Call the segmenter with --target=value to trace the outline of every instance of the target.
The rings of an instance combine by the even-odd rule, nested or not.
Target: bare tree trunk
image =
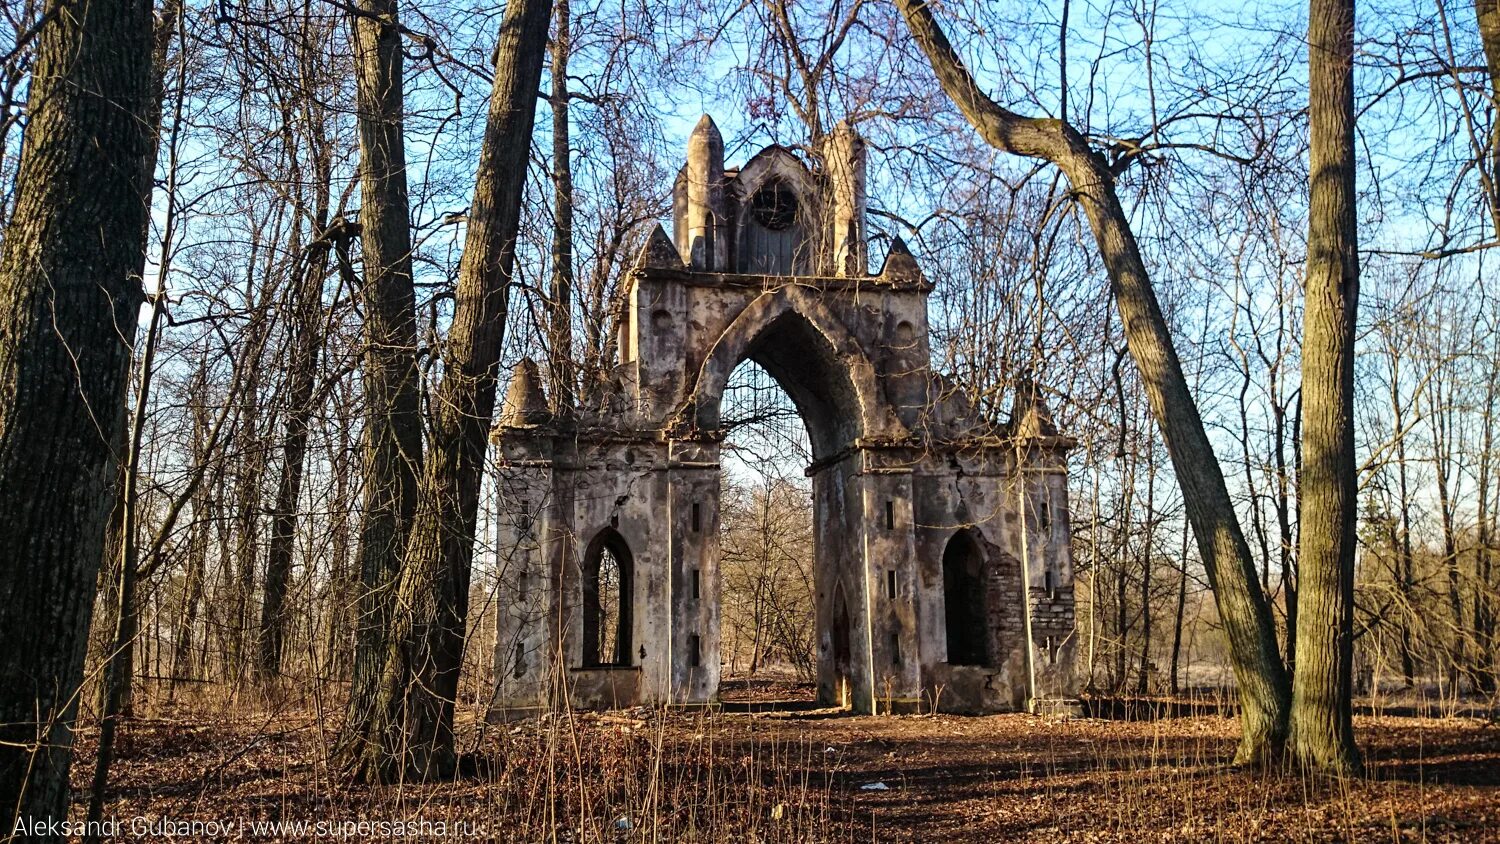
[[[313,217],[319,238],[305,250],[292,249],[298,278],[292,287],[293,332],[283,454],[275,502],[272,512],[272,532],[268,547],[260,626],[259,676],[270,677],[280,673],[287,630],[285,603],[290,584],[297,519],[311,419],[316,408],[314,398],[323,317],[322,288],[327,271],[330,167],[327,148],[320,144],[315,147],[317,196]],[[294,244],[300,227],[300,222],[293,229]]]
[[[1352,668],[1357,489],[1354,436],[1354,361],[1359,281],[1356,214],[1353,71],[1354,0],[1311,0],[1309,22],[1310,203],[1302,369],[1302,462],[1299,486],[1299,611],[1293,701],[1289,737],[1290,752],[1305,766],[1331,772],[1357,771],[1361,766],[1352,728]]]
[[[354,664],[345,725],[335,748],[335,761],[340,767],[358,774],[382,764],[383,742],[367,743],[367,729],[372,722],[384,663],[390,648],[396,586],[417,503],[418,479],[423,459],[415,293],[411,257],[411,229],[404,143],[404,101],[402,40],[396,0],[362,0],[353,22],[361,162],[361,241],[364,260],[364,284],[359,288],[365,311],[364,389],[366,405],[363,451],[363,512],[357,548],[358,585]]]
[[[1240,763],[1258,763],[1278,751],[1285,737],[1290,688],[1278,646],[1273,619],[1217,460],[1194,402],[1127,217],[1116,193],[1113,172],[1080,134],[1064,120],[1029,118],[1010,112],[983,95],[942,32],[925,0],[897,0],[898,6],[946,92],[989,145],[1004,152],[1051,161],[1064,172],[1092,227],[1125,329],[1125,335],[1183,491],[1185,506],[1227,636],[1241,700],[1242,739],[1235,758]]]
[[[549,356],[553,406],[556,411],[565,412],[572,406],[575,394],[575,379],[572,355],[572,306],[574,283],[574,214],[573,181],[571,168],[570,99],[567,74],[571,48],[570,25],[570,0],[555,0],[555,32],[552,45],[551,96],[553,140],[554,222],[552,246],[552,277]]]
[[[1444,377],[1435,373],[1428,385],[1429,416],[1431,420],[1436,487],[1443,547],[1443,564],[1446,571],[1447,595],[1454,639],[1449,661],[1449,673],[1452,683],[1457,686],[1467,665],[1467,630],[1461,590],[1460,558],[1455,523],[1456,504],[1450,485],[1450,474],[1456,470],[1452,428],[1456,411],[1451,400],[1454,387],[1450,384],[1448,397],[1443,395]]]
[[[1491,695],[1496,689],[1492,568],[1492,553],[1493,525],[1491,517],[1491,485],[1494,477],[1493,466],[1495,442],[1494,432],[1496,401],[1500,396],[1500,330],[1491,327],[1491,351],[1488,363],[1477,482],[1478,487],[1475,574],[1472,605],[1475,642],[1471,671],[1478,691]]]
[[[1500,0],[1474,0],[1474,4],[1481,43],[1486,59],[1490,84],[1490,96],[1493,108],[1500,109]],[[1491,218],[1500,226],[1500,191],[1497,186],[1500,175],[1500,122],[1492,122],[1489,147],[1488,178],[1481,180],[1487,189]]]
[[[1182,534],[1182,543],[1179,553],[1179,578],[1170,671],[1171,693],[1176,696],[1184,687],[1179,675],[1180,657],[1182,648],[1185,617],[1188,575],[1189,533],[1185,528]]]
[[[551,8],[551,0],[512,0],[505,8],[496,55],[495,75],[456,290],[454,315],[443,357],[443,378],[432,401],[431,447],[424,464],[417,511],[407,548],[377,703],[367,723],[357,725],[369,750],[357,773],[369,778],[392,779],[404,772],[422,778],[448,775],[456,762],[452,727],[464,636],[478,499],[494,406],[497,372],[505,325],[526,168]]]
[[[145,239],[152,139],[148,121],[152,48],[152,5],[141,0],[81,0],[42,24],[28,98],[29,117],[17,182],[15,208],[0,248],[0,535],[7,536],[9,561],[0,580],[0,666],[0,794],[5,795],[0,825],[10,835],[18,818],[66,818],[71,739],[103,540],[120,456],[116,453],[137,316],[142,297],[140,270]]]
[[[1152,624],[1153,620],[1151,603],[1152,595],[1153,557],[1157,514],[1155,510],[1154,490],[1156,471],[1153,442],[1148,435],[1147,454],[1147,478],[1145,536],[1142,554],[1141,616],[1142,628],[1137,694],[1144,695],[1150,691]]]

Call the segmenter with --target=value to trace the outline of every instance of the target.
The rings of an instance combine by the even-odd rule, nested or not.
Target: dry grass
[[[263,704],[207,715],[199,702],[167,717],[136,721],[125,729],[109,812],[118,818],[352,820],[440,819],[483,840],[587,842],[644,841],[1394,841],[1500,841],[1500,728],[1474,719],[1390,717],[1358,719],[1359,738],[1371,761],[1367,777],[1333,782],[1227,768],[1237,732],[1233,719],[1203,716],[1144,722],[1039,719],[1029,716],[886,718],[636,712],[556,718],[499,727],[469,726],[466,773],[459,781],[371,788],[340,783],[322,762],[332,729],[313,707]],[[91,758],[93,732],[80,735],[78,759]]]

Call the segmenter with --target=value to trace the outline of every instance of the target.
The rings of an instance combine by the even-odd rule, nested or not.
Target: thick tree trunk
[[[1069,124],[1062,120],[1027,118],[1006,110],[983,95],[942,32],[924,0],[896,0],[901,11],[944,89],[979,133],[995,149],[1052,162],[1064,172],[1092,227],[1124,326],[1126,339],[1183,492],[1185,506],[1226,634],[1240,695],[1242,739],[1235,759],[1241,763],[1258,763],[1279,749],[1285,737],[1290,688],[1277,643],[1274,622],[1217,460],[1188,387],[1165,321],[1107,164]]]
[[[1494,604],[1492,576],[1493,562],[1492,486],[1494,475],[1495,421],[1496,401],[1500,396],[1500,330],[1491,328],[1492,348],[1486,380],[1485,411],[1483,415],[1477,484],[1478,488],[1475,573],[1472,602],[1475,643],[1472,669],[1477,691],[1492,695],[1496,690],[1494,618]]]
[[[453,716],[464,636],[478,499],[492,418],[526,168],[551,9],[551,0],[512,0],[506,6],[496,53],[495,76],[455,297],[454,315],[443,357],[443,379],[432,402],[431,446],[424,467],[416,516],[408,542],[377,704],[362,729],[367,749],[361,775],[390,780],[404,773],[423,778],[449,775],[454,765]]]
[[[1299,610],[1296,661],[1289,747],[1294,757],[1306,767],[1337,773],[1359,770],[1360,762],[1352,731],[1352,675],[1356,501],[1353,370],[1359,279],[1356,214],[1353,76],[1354,0],[1311,0],[1309,23],[1310,184],[1308,250],[1302,354],[1302,462],[1299,480]]]
[[[0,794],[5,795],[0,825],[10,835],[17,817],[64,819],[72,733],[97,574],[120,456],[110,447],[118,442],[136,319],[143,296],[139,271],[143,254],[151,140],[148,118],[153,25],[150,3],[139,0],[80,0],[46,21],[38,36],[15,209],[0,249],[0,534],[8,538],[7,561],[0,585]]]
[[[353,22],[360,150],[361,234],[365,282],[359,287],[365,314],[364,388],[366,405],[362,467],[364,498],[356,559],[358,574],[355,651],[345,727],[335,748],[335,763],[360,777],[382,765],[383,741],[368,742],[367,730],[373,721],[382,669],[391,644],[390,632],[397,580],[416,507],[419,476],[423,460],[421,407],[409,204],[404,143],[404,105],[402,41],[396,0],[362,0]]]

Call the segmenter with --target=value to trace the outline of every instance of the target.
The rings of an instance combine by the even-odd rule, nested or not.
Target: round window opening
[[[797,200],[791,189],[779,181],[773,181],[763,186],[751,197],[751,209],[755,220],[766,229],[773,231],[783,231],[789,228],[795,223],[797,214]]]

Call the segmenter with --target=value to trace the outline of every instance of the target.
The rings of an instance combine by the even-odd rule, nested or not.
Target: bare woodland
[[[456,3],[451,0],[5,0],[0,36],[0,568],[0,840],[132,837],[102,828],[111,817],[413,817],[426,809],[479,823],[466,836],[493,840],[1052,840],[1170,839],[1500,840],[1500,655],[1500,283],[1500,5],[1492,0],[1255,4],[816,0]],[[725,393],[720,542],[723,710],[554,713],[517,725],[487,723],[500,569],[492,437],[508,372],[530,357],[558,419],[608,401],[627,275],[672,204],[672,186],[691,127],[707,111],[736,155],[779,143],[820,173],[825,139],[847,120],[868,144],[871,260],[905,243],[932,282],[933,362],[987,418],[1004,418],[1020,390],[1039,385],[1059,429],[1078,440],[1068,463],[1082,717],[925,715],[799,721],[770,703],[804,699],[817,667],[809,442],[796,406],[760,366],[742,363]],[[312,797],[278,805],[254,785],[283,778]],[[69,832],[26,825],[37,818],[94,822]]]

